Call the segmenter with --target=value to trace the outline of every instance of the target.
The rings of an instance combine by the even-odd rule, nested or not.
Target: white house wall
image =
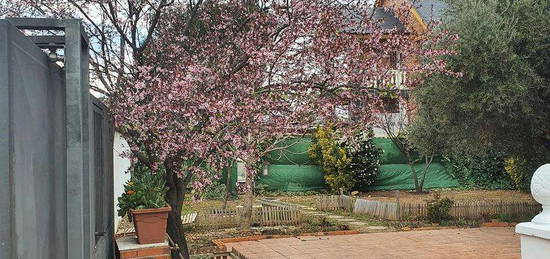
[[[118,209],[118,198],[124,191],[124,185],[130,178],[130,173],[127,171],[130,166],[130,159],[120,156],[125,152],[129,151],[129,146],[125,139],[116,131],[114,137],[113,154],[113,158],[114,168],[113,177],[114,179],[113,183],[114,187],[114,208],[115,230],[116,230],[121,219],[118,215],[117,211]]]

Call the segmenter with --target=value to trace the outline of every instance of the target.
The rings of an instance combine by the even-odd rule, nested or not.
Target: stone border
[[[213,243],[220,249],[226,250],[225,243],[234,243],[250,241],[256,241],[268,239],[289,238],[293,237],[308,236],[330,236],[345,235],[362,234],[366,234],[365,232],[361,232],[354,230],[340,230],[342,231],[319,232],[305,233],[297,235],[257,235],[231,238],[227,238],[212,240]],[[463,227],[453,226],[431,226],[429,227],[424,227],[405,229],[400,229],[396,231],[389,231],[392,232],[400,232],[423,231],[435,230],[456,229],[467,229]],[[479,227],[470,227],[473,228],[481,228],[504,227],[512,227],[516,225],[515,223],[497,222],[490,222],[488,223],[484,223]]]
[[[289,238],[293,237],[306,236],[330,236],[345,235],[360,234],[360,232],[353,230],[343,230],[339,231],[321,232],[305,233],[297,235],[257,235],[241,237],[220,239],[212,240],[213,243],[220,249],[226,250],[225,243],[235,243],[249,241],[255,241],[267,239]]]
[[[463,229],[466,227],[450,226],[425,226],[427,227],[423,227],[409,228],[405,227],[393,232],[402,232],[421,231],[436,230],[455,229]],[[477,227],[472,227],[475,228],[479,228]]]
[[[484,222],[486,223],[482,223],[481,227],[514,227],[518,224],[517,223],[499,222]]]

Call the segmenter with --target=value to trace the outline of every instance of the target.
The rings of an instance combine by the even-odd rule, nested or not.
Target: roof
[[[404,25],[394,16],[392,11],[385,8],[379,7],[368,10],[368,13],[372,14],[372,19],[379,20],[381,28],[388,31],[395,29],[405,29]],[[363,13],[353,9],[344,8],[346,9],[342,9],[344,15],[348,19],[350,23],[353,22],[357,23],[357,25],[344,29],[344,31],[354,33],[369,33],[370,31],[365,28],[360,28],[360,24],[363,19]]]
[[[448,4],[440,0],[412,0],[412,4],[423,19],[425,23],[428,23],[441,20],[445,10],[448,8]]]

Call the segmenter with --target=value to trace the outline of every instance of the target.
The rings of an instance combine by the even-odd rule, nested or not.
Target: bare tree
[[[62,18],[75,18],[82,19],[87,33],[90,39],[91,89],[107,97],[115,89],[122,86],[125,80],[138,74],[137,68],[143,61],[143,55],[152,42],[165,10],[176,4],[184,5],[187,9],[189,22],[191,24],[204,0],[190,0],[185,3],[180,3],[175,0],[130,0],[126,1],[106,0],[0,0],[0,17],[22,17],[43,18],[47,17]]]
[[[399,95],[393,98],[394,101],[399,101],[399,107],[398,111],[391,109],[384,104],[380,104],[380,113],[376,114],[376,125],[384,131],[387,136],[399,149],[407,158],[407,163],[410,168],[416,192],[421,194],[424,190],[424,185],[427,173],[437,152],[436,148],[420,148],[415,145],[415,142],[411,141],[409,133],[412,122],[413,113],[415,109],[413,102]],[[416,167],[422,161],[424,165],[419,171]],[[419,127],[419,122],[414,127]],[[435,137],[436,135],[431,136]]]

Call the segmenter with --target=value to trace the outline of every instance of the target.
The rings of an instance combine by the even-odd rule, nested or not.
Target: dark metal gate
[[[114,130],[112,121],[110,115],[106,106],[96,98],[92,96],[91,101],[93,129],[91,136],[93,147],[93,167],[94,179],[92,191],[93,195],[93,213],[95,229],[94,230],[95,241],[92,258],[110,258],[114,253],[114,248],[113,244],[114,238],[114,228],[113,201],[114,197],[113,182],[113,152]]]

